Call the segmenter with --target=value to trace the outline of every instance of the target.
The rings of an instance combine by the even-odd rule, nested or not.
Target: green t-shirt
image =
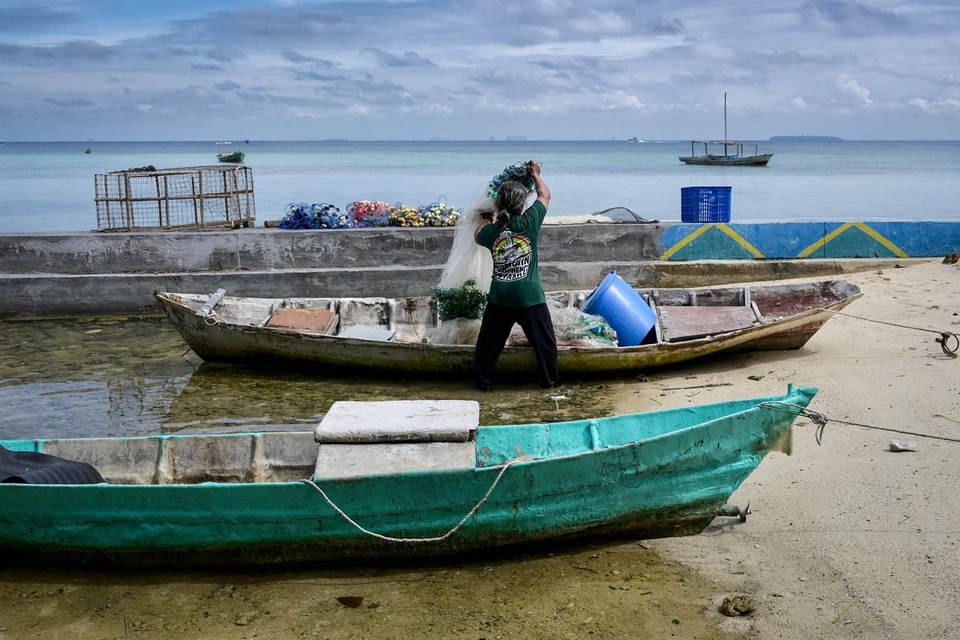
[[[545,303],[545,298],[538,267],[538,245],[540,229],[547,210],[539,199],[521,215],[513,218],[508,228],[501,230],[496,224],[486,224],[476,236],[476,242],[490,250],[493,257],[493,277],[488,299],[491,304],[524,307]]]

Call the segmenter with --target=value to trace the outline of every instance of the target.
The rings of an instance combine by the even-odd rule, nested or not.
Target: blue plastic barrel
[[[581,306],[582,312],[601,316],[617,332],[618,346],[624,347],[637,345],[656,341],[656,333],[654,329],[658,318],[651,308],[637,292],[613,270],[601,282]]]

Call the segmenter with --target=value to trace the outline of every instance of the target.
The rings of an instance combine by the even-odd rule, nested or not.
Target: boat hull
[[[178,484],[20,485],[0,484],[0,552],[25,562],[109,563],[178,566],[216,564],[274,563],[454,554],[513,545],[590,536],[646,538],[697,534],[720,513],[731,494],[790,431],[794,413],[756,406],[769,399],[807,406],[817,389],[792,387],[787,395],[569,423],[480,427],[476,435],[477,468],[438,471],[416,471],[332,480]],[[126,464],[154,442],[173,459],[177,446],[195,456],[210,448],[211,438],[238,438],[243,450],[264,451],[263,434],[118,439],[115,444]],[[323,499],[318,488],[360,525],[382,535],[396,537],[437,537],[453,528],[493,486],[486,503],[447,540],[427,542],[391,542],[369,536],[350,524]],[[13,449],[44,451],[59,441],[21,441],[2,443]]]
[[[760,154],[758,155],[741,157],[707,156],[690,156],[680,157],[679,160],[688,165],[723,166],[766,166],[769,162],[773,154]]]
[[[218,154],[217,158],[219,162],[230,163],[243,163],[245,156],[244,152],[234,152],[232,153],[222,154]]]
[[[438,345],[419,342],[399,342],[355,339],[297,332],[269,327],[205,319],[196,315],[196,309],[176,294],[159,293],[157,297],[169,318],[192,350],[206,361],[261,365],[270,361],[309,365],[322,364],[337,368],[390,373],[411,373],[433,375],[465,374],[473,371],[475,346],[471,345]],[[797,349],[803,346],[833,314],[860,296],[859,289],[851,288],[851,295],[823,303],[823,308],[811,309],[744,329],[682,342],[668,342],[632,347],[591,348],[558,346],[558,368],[562,375],[616,374],[672,364],[720,353],[753,350]],[[498,373],[514,374],[536,372],[536,360],[532,349],[523,347],[506,347],[498,362]],[[801,299],[799,288],[795,297]]]

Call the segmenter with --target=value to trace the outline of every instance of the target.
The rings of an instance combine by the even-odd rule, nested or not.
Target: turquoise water
[[[465,207],[484,193],[486,182],[508,164],[533,158],[543,163],[543,174],[553,193],[552,215],[577,215],[622,205],[650,219],[679,220],[680,187],[699,185],[732,185],[732,221],[960,219],[955,186],[960,178],[960,142],[902,142],[760,143],[760,151],[775,153],[768,168],[684,166],[677,158],[690,152],[687,141],[633,144],[620,141],[571,142],[238,142],[230,147],[247,153],[246,165],[253,168],[258,221],[281,218],[288,202],[328,202],[343,207],[352,200],[373,199],[416,205],[434,202],[443,195],[452,206]],[[93,142],[91,155],[83,153],[88,143],[13,143],[0,144],[0,230],[7,232],[62,231],[95,229],[94,174],[150,164],[163,168],[215,164],[216,145],[205,142]]]

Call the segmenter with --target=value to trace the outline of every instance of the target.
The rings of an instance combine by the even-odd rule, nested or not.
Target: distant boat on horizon
[[[233,163],[242,163],[245,157],[245,153],[241,151],[220,151],[217,155],[218,162]],[[217,142],[218,148],[219,150],[222,145],[230,145],[232,142]]]
[[[89,139],[87,148],[84,153],[87,154],[91,154],[92,152],[92,139]]]
[[[757,145],[734,142],[727,139],[727,95],[724,91],[724,139],[720,141],[704,140],[697,140],[691,141],[691,155],[678,157],[680,161],[689,165],[734,166],[766,166],[774,154],[759,154]],[[723,146],[723,155],[710,153],[710,144]],[[704,144],[704,155],[696,156],[695,144]],[[755,152],[751,155],[744,155],[744,147],[753,146]],[[729,152],[733,149],[734,153]]]
[[[627,141],[631,143],[644,143],[645,141],[646,140],[639,139],[635,136],[633,137],[628,139]]]

